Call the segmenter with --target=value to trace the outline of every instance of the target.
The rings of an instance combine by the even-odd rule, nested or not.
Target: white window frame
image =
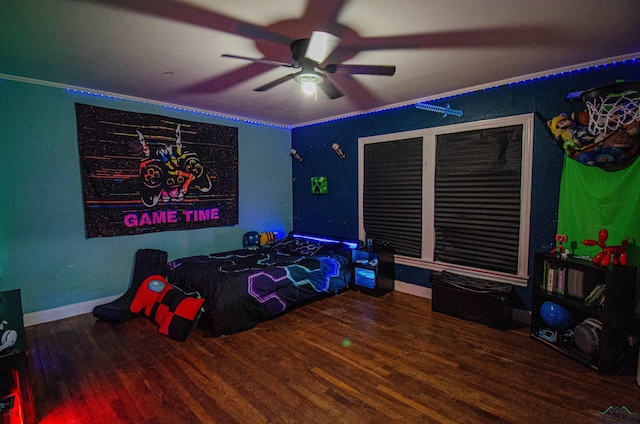
[[[528,270],[532,175],[534,114],[525,114],[479,121],[366,137],[358,138],[358,183],[359,237],[362,241],[365,237],[363,214],[364,152],[365,145],[371,143],[388,142],[416,138],[423,138],[423,162],[422,229],[422,258],[415,258],[396,255],[396,263],[436,271],[447,271],[464,275],[488,279],[520,286],[527,286],[529,275]],[[434,261],[434,204],[432,200],[434,196],[436,141],[438,135],[502,127],[522,124],[521,191],[519,242],[517,274],[511,274]]]

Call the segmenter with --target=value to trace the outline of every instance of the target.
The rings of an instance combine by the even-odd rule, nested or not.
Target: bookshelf
[[[534,259],[530,337],[600,373],[615,373],[634,366],[637,353],[629,343],[629,337],[634,313],[637,271],[635,267],[623,266],[602,267],[587,260],[572,258],[563,259],[553,254],[537,253]],[[546,322],[541,313],[541,307],[546,302],[551,302],[569,312],[572,318],[569,323],[561,327],[553,327]],[[585,348],[585,328],[598,335],[597,353]],[[601,329],[594,329],[590,326],[581,325],[584,321],[601,323]]]

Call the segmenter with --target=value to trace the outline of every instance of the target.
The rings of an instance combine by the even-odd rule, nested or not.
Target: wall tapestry
[[[108,109],[76,103],[76,110],[86,232],[88,238],[139,234],[153,232],[237,225],[238,221],[238,128],[183,120],[163,116]]]

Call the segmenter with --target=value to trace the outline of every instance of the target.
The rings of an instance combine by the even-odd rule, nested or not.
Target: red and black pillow
[[[144,314],[155,321],[160,326],[158,332],[166,335],[175,340],[184,341],[195,326],[204,301],[197,293],[188,293],[168,283],[165,277],[160,275],[152,275],[145,279],[140,286],[130,307],[131,312],[138,313],[144,310]]]

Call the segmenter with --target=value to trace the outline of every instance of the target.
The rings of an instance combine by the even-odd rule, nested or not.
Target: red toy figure
[[[562,256],[566,256],[568,253],[563,243],[567,241],[567,236],[562,234],[556,234],[555,241],[556,239],[557,244],[555,248],[551,250],[551,253],[557,253],[561,255]]]
[[[144,315],[149,316],[154,305],[162,293],[170,289],[171,288],[164,277],[160,275],[151,275],[142,282],[138,289],[135,297],[130,306],[131,313],[140,313],[144,308]]]
[[[593,246],[597,245],[604,250],[593,257],[593,263],[602,265],[603,266],[608,266],[612,263],[618,265],[626,266],[628,262],[626,247],[628,244],[629,235],[624,239],[619,246],[607,246],[606,242],[608,238],[608,231],[605,229],[600,229],[598,236],[598,240],[592,240],[590,239],[582,241],[585,246]]]

